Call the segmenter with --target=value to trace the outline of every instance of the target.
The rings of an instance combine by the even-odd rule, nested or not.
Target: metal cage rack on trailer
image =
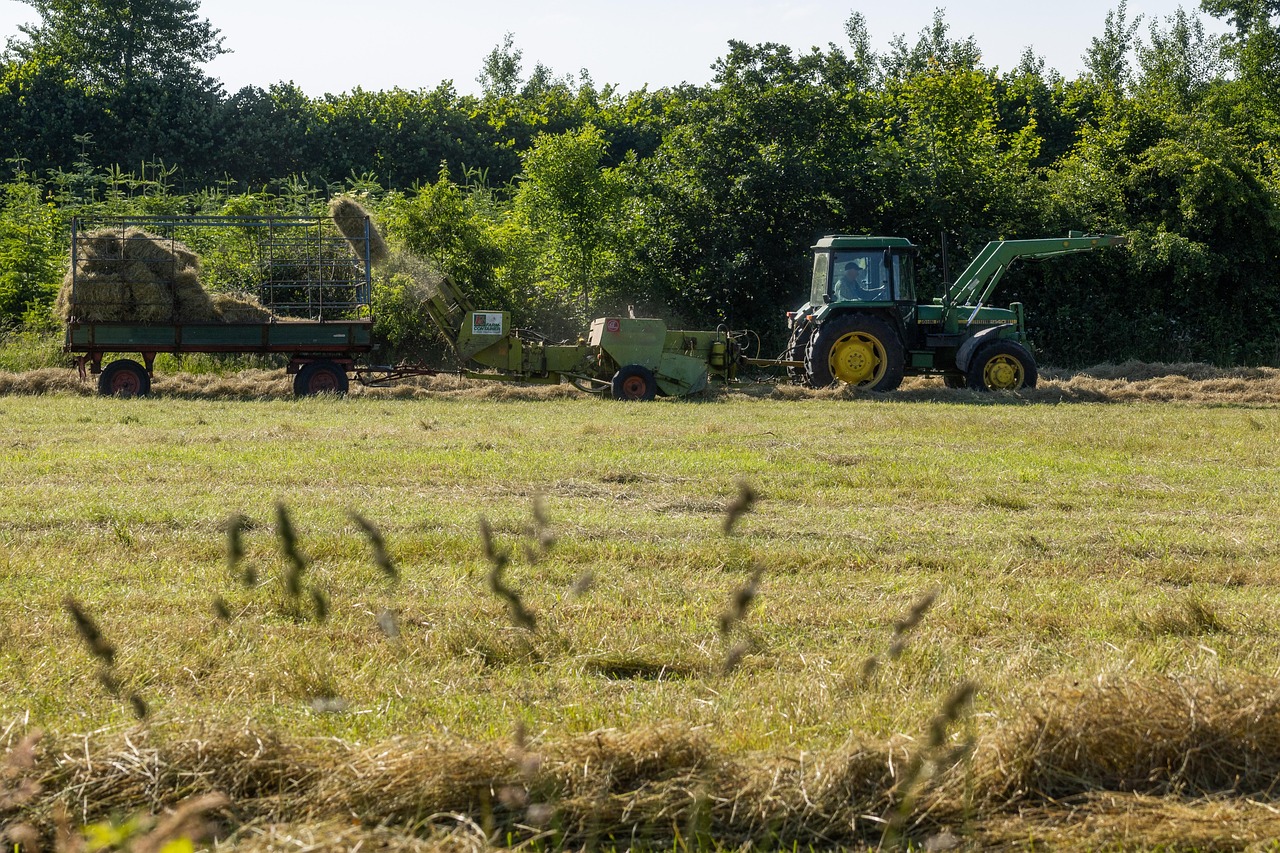
[[[366,219],[364,238],[347,239],[327,217],[172,216],[99,219],[77,218],[72,223],[70,286],[72,303],[86,309],[84,319],[101,322],[212,322],[224,320],[199,304],[183,305],[183,297],[198,301],[193,285],[209,296],[249,294],[275,317],[320,321],[368,318],[371,298],[370,225]]]

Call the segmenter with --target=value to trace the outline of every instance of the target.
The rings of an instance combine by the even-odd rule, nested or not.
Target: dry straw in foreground
[[[720,845],[875,846],[897,813],[904,838],[918,844],[957,833],[978,846],[1020,844],[1032,837],[1055,837],[1055,847],[1124,845],[1145,838],[1177,839],[1180,830],[1215,847],[1240,848],[1280,833],[1280,810],[1270,806],[1280,768],[1280,682],[1256,677],[1237,681],[1155,678],[1047,688],[1005,721],[988,718],[975,751],[926,778],[905,776],[923,740],[903,737],[872,746],[854,741],[832,753],[785,756],[730,754],[681,723],[629,731],[605,730],[549,742],[477,743],[409,736],[367,747],[326,739],[293,742],[266,731],[138,729],[111,739],[59,743],[41,753],[42,791],[20,818],[36,824],[60,802],[88,806],[87,819],[174,806],[191,796],[222,791],[230,797],[237,824],[268,836],[274,827],[327,825],[355,818],[364,829],[353,842],[375,833],[428,827],[444,814],[461,833],[478,832],[492,843],[526,840],[547,832],[562,846],[612,845],[666,847],[699,838]],[[1211,815],[1230,821],[1214,833]],[[1159,834],[1146,834],[1159,817]]]

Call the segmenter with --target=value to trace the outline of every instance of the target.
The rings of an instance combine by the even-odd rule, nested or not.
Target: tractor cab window
[[[858,301],[886,301],[892,299],[891,267],[885,264],[887,254],[884,249],[874,250],[838,250],[833,252],[831,268],[833,278],[830,291],[831,301],[845,302]]]
[[[821,305],[825,302],[828,295],[828,276],[830,256],[826,251],[815,254],[812,279],[810,303],[814,305]]]
[[[903,301],[916,301],[914,282],[914,258],[911,254],[895,252],[892,257],[893,280],[896,285],[896,299]]]

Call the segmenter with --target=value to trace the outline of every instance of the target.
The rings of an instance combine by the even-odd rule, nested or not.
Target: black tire
[[[653,373],[642,365],[631,364],[624,366],[616,372],[612,379],[611,390],[613,399],[629,401],[652,401],[657,393],[657,383]]]
[[[970,360],[965,379],[969,388],[979,391],[1016,391],[1035,387],[1038,379],[1037,365],[1031,353],[1015,341],[999,340],[981,347]]]
[[[345,370],[333,361],[316,361],[305,364],[294,377],[294,395],[300,397],[329,393],[341,396],[349,391],[349,379]]]
[[[942,378],[945,387],[951,389],[963,389],[967,387],[967,383],[964,376],[955,374],[944,374]]]
[[[119,359],[108,364],[99,375],[98,386],[99,393],[104,396],[127,397],[145,397],[151,392],[151,378],[144,366],[131,359]]]
[[[813,332],[813,323],[806,321],[798,321],[791,333],[785,353],[785,360],[804,362]],[[788,366],[787,371],[788,378],[795,384],[802,385],[808,385],[808,377],[807,372],[803,366]]]
[[[897,333],[889,323],[875,315],[854,313],[837,316],[822,324],[813,336],[806,355],[806,372],[809,384],[815,387],[825,387],[835,383],[844,383],[880,392],[892,391],[901,384],[905,372],[904,349]]]

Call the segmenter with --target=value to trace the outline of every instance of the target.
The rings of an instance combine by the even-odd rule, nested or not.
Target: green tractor
[[[814,247],[810,300],[788,316],[790,335],[785,361],[791,380],[818,388],[840,383],[881,391],[895,390],[906,375],[938,375],[948,387],[1013,391],[1036,386],[1037,367],[1026,332],[1023,305],[1017,302],[1004,309],[986,304],[1011,263],[1018,258],[1045,258],[1125,244],[1124,236],[1071,234],[1065,238],[993,241],[980,252],[941,297],[926,301],[917,300],[915,267],[918,248],[905,238],[844,235],[825,236]]]

